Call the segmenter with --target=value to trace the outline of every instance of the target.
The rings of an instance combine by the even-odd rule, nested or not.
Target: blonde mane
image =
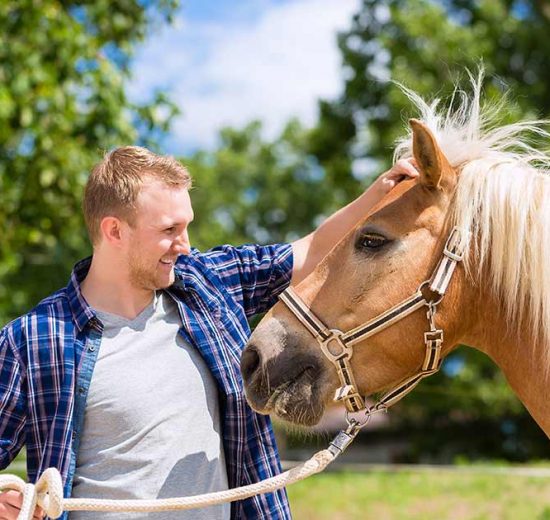
[[[404,87],[400,86],[420,112],[420,119],[430,128],[451,165],[459,171],[459,180],[449,215],[452,224],[469,230],[476,239],[471,241],[472,253],[466,263],[467,272],[471,274],[490,273],[492,288],[505,305],[509,321],[519,327],[528,323],[532,330],[532,336],[550,342],[550,153],[535,149],[537,139],[550,145],[550,134],[543,128],[548,121],[529,121],[497,126],[505,107],[505,99],[494,105],[481,104],[482,70],[476,77],[470,76],[472,91],[468,94],[456,88],[448,108],[442,111],[440,99],[427,103],[418,95]],[[411,133],[399,142],[395,152],[395,159],[413,156]]]

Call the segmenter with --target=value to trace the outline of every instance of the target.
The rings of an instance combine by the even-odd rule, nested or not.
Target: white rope
[[[124,500],[73,498],[64,499],[62,481],[61,477],[57,469],[51,467],[45,471],[35,485],[26,483],[19,477],[8,474],[0,475],[0,490],[16,490],[23,494],[23,504],[17,520],[32,520],[34,510],[37,505],[43,509],[47,516],[54,519],[58,518],[66,511],[127,512],[155,512],[173,510],[184,510],[205,507],[244,499],[259,494],[271,492],[302,480],[321,471],[337,457],[338,451],[326,449],[316,453],[307,461],[285,472],[257,483],[233,489],[188,497],[144,500]]]

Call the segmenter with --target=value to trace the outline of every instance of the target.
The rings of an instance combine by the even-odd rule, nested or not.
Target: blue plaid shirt
[[[0,468],[6,468],[22,447],[26,444],[28,477],[33,483],[47,467],[57,467],[63,478],[65,496],[70,496],[88,391],[101,340],[102,325],[81,294],[80,283],[87,274],[92,259],[86,259],[76,265],[68,285],[44,300],[32,311],[9,324],[0,331]],[[267,310],[290,282],[293,259],[291,245],[259,246],[250,245],[237,248],[226,245],[203,253],[193,250],[191,255],[179,257],[175,270],[176,282],[167,290],[177,303],[183,326],[179,333],[199,350],[218,384],[229,486],[234,487],[250,484],[280,472],[277,450],[269,418],[254,413],[245,401],[239,367],[241,352],[250,334],[247,318]],[[291,518],[286,493],[282,491],[258,496],[232,504],[232,519],[276,519]]]

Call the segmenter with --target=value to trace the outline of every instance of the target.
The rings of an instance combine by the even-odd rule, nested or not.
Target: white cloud
[[[218,130],[225,125],[240,126],[253,119],[261,119],[265,124],[266,136],[273,137],[290,117],[297,116],[307,125],[314,124],[317,113],[317,98],[337,96],[341,89],[341,58],[336,43],[336,32],[348,28],[353,13],[358,9],[358,0],[295,0],[280,4],[267,4],[259,15],[247,20],[194,22],[181,17],[175,26],[152,38],[139,54],[134,67],[135,79],[130,89],[132,97],[145,97],[155,87],[168,88],[172,97],[179,105],[183,112],[174,125],[176,148],[173,152],[214,145]]]

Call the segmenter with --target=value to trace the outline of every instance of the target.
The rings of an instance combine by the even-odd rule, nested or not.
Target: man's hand
[[[17,491],[7,491],[0,494],[0,520],[16,520],[21,508],[23,498],[22,494]],[[45,517],[43,511],[37,507],[33,516],[33,520],[40,520]]]
[[[377,180],[357,199],[334,214],[318,227],[316,231],[292,243],[294,255],[294,266],[291,284],[297,284],[308,275],[339,240],[360,221],[364,219],[370,209],[380,202],[384,196],[400,182],[406,179],[411,179],[419,176],[414,159],[398,160],[391,169],[379,176]]]
[[[419,176],[419,172],[417,169],[416,161],[413,159],[401,159],[394,164],[390,170],[380,175],[371,187],[373,188],[382,194],[386,194],[400,182],[407,179],[412,179]]]

